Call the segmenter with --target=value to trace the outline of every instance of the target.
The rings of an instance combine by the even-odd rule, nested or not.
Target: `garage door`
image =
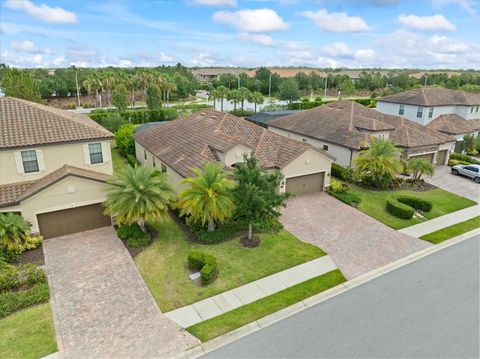
[[[95,204],[91,205],[74,208],[51,212],[37,215],[40,233],[45,238],[50,238],[74,233],[111,225],[111,220],[109,216],[105,216],[103,213],[104,208],[99,204]]]
[[[433,161],[434,153],[430,153],[432,154],[414,155],[410,155],[409,159],[413,158],[418,159],[423,159],[433,164]]]
[[[286,191],[298,195],[321,191],[323,190],[324,178],[324,172],[301,176],[288,178],[286,180]]]
[[[445,163],[447,156],[448,150],[441,150],[443,151],[438,151],[437,154],[436,164],[439,165],[445,165]]]

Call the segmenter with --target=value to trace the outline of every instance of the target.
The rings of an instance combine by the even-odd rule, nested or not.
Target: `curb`
[[[196,346],[175,356],[176,359],[190,359],[197,358],[214,350],[233,342],[259,330],[291,316],[320,303],[354,288],[408,264],[468,239],[476,235],[480,235],[480,229],[476,229],[445,241],[439,244],[431,246],[381,267],[366,273],[346,282],[278,311],[257,320],[239,328]]]

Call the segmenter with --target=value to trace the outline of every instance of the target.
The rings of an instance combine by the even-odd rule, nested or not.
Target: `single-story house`
[[[276,119],[268,122],[268,129],[289,138],[305,142],[329,152],[336,158],[336,162],[343,166],[352,166],[354,159],[362,149],[367,148],[371,136],[390,140],[403,151],[402,156],[406,159],[422,157],[434,164],[442,165],[447,163],[449,153],[453,148],[455,139],[448,135],[434,130],[399,116],[387,115],[352,101],[338,101]]]
[[[137,160],[144,164],[155,167],[168,175],[169,181],[173,184],[177,191],[181,189],[183,185],[179,183],[183,178],[194,176],[192,168],[202,168],[205,163],[209,161],[224,164],[225,168],[230,169],[243,160],[244,155],[256,157],[262,167],[267,170],[279,169],[284,177],[279,190],[300,194],[324,190],[329,187],[331,164],[335,158],[323,150],[302,142],[286,138],[264,128],[253,124],[243,119],[229,114],[208,109],[193,114],[188,116],[137,132],[134,136]]]

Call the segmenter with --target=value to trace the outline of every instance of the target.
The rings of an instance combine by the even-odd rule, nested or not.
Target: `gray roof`
[[[157,121],[153,122],[148,122],[143,124],[139,126],[134,129],[134,132],[137,133],[142,131],[156,126],[161,125],[167,122],[168,121]]]
[[[469,106],[476,105],[480,105],[480,95],[463,91],[436,87],[426,87],[423,88],[407,91],[380,98],[378,101],[421,106],[435,106],[458,105]]]
[[[302,111],[300,110],[288,110],[284,111],[274,111],[262,112],[258,112],[252,115],[245,117],[245,119],[249,120],[255,123],[258,123],[265,124],[270,121],[275,119],[295,113]]]

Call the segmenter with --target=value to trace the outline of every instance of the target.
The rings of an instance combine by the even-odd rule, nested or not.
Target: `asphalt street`
[[[346,292],[210,353],[202,358],[479,358],[479,327],[480,237],[476,236],[428,256]]]

